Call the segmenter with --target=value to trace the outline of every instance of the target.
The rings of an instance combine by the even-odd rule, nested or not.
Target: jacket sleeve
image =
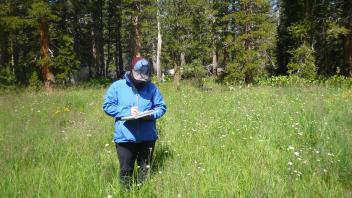
[[[103,105],[103,110],[104,110],[106,114],[115,118],[119,118],[127,116],[130,116],[130,108],[126,106],[119,105],[116,85],[115,87],[114,84],[110,86],[106,93]]]
[[[164,101],[162,96],[158,88],[156,86],[155,92],[153,98],[153,108],[155,111],[152,116],[153,119],[157,119],[161,117],[165,114],[167,108]]]

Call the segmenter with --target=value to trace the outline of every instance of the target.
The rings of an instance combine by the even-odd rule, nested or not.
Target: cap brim
[[[138,81],[146,82],[150,81],[150,75],[140,73],[133,70],[132,69],[132,74],[134,79]]]

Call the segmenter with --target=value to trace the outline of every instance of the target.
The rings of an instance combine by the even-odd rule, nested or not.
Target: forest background
[[[333,0],[321,1],[299,0],[228,0],[224,1],[172,0],[92,0],[88,1],[76,0],[65,1],[61,0],[44,1],[40,0],[17,1],[3,0],[0,4],[0,87],[19,86],[45,87],[48,91],[55,85],[69,85],[84,81],[105,82],[121,78],[128,68],[131,57],[140,54],[151,59],[154,65],[155,73],[160,81],[171,69],[176,86],[182,78],[196,77],[201,79],[213,75],[226,84],[252,83],[300,80],[324,82],[328,79],[343,81],[352,76],[352,2],[348,0]]]

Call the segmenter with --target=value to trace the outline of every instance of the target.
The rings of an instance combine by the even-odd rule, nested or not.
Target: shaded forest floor
[[[118,182],[118,163],[114,145],[112,141],[113,119],[105,115],[101,108],[105,89],[86,89],[74,88],[56,91],[50,94],[26,92],[19,94],[15,92],[0,96],[0,171],[0,197],[106,197],[110,194],[114,197],[309,197],[352,197],[352,180],[352,89],[314,86],[304,88],[300,87],[254,87],[246,88],[234,87],[230,88],[215,84],[208,84],[206,90],[200,90],[186,83],[177,92],[169,82],[159,85],[169,110],[164,117],[158,121],[159,136],[151,175],[148,181],[141,187],[135,187],[128,191],[121,189]]]

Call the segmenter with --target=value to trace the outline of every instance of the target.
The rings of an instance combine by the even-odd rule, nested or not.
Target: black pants
[[[131,184],[135,161],[137,160],[138,168],[139,166],[138,175],[138,182],[142,182],[147,176],[150,166],[152,158],[153,150],[154,152],[155,141],[145,141],[147,142],[135,143],[115,143],[118,156],[120,167],[120,180],[122,184],[126,185]]]

